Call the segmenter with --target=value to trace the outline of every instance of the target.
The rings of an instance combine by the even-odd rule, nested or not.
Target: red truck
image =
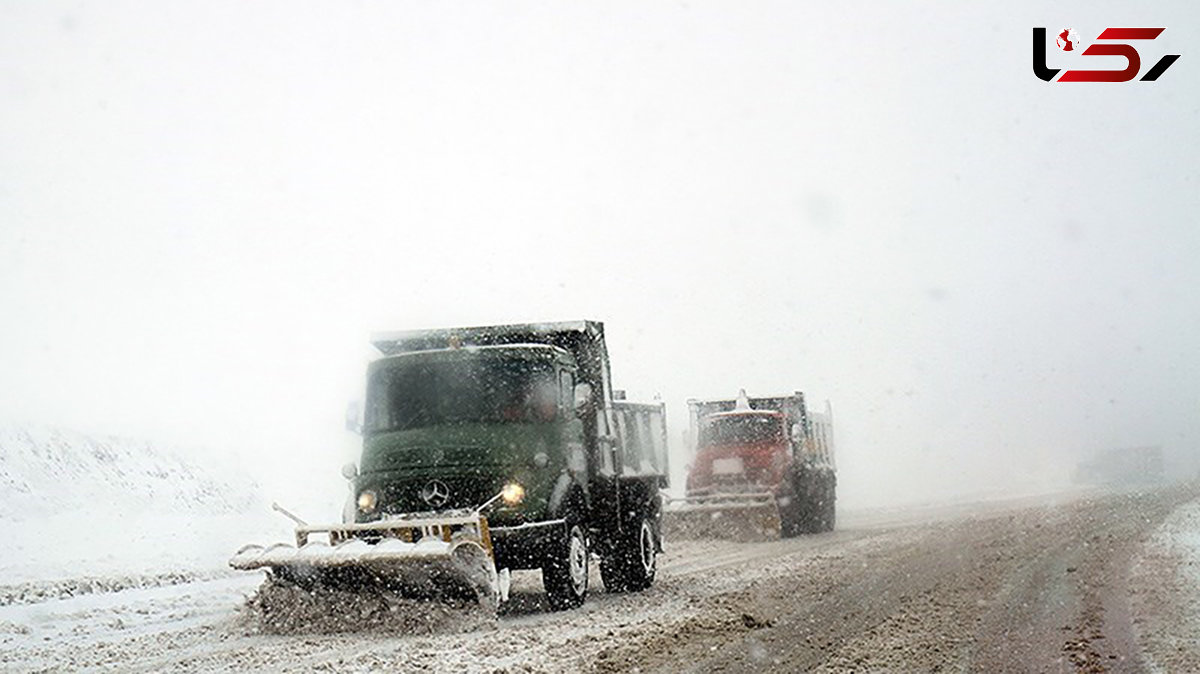
[[[686,483],[686,497],[671,500],[668,511],[669,530],[679,537],[730,537],[742,539],[772,538],[833,530],[835,522],[836,477],[833,456],[832,415],[827,402],[823,414],[808,411],[803,393],[772,397],[749,398],[743,389],[737,398],[728,400],[688,401],[690,419],[688,439],[693,452]]]

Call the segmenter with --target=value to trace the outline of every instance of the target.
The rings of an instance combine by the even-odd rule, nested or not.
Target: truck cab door
[[[619,528],[621,510],[619,480],[620,466],[619,454],[620,450],[620,440],[617,434],[617,429],[613,426],[611,410],[605,406],[595,409],[595,435],[594,456],[597,464],[591,485],[591,512],[593,529],[609,531]]]

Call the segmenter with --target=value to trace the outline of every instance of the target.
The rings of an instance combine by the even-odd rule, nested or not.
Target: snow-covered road
[[[13,671],[105,670],[110,671],[479,671],[489,672],[620,671],[928,671],[936,665],[979,672],[1003,665],[1060,671],[1140,670],[1152,667],[1163,645],[1140,637],[1133,626],[1147,624],[1162,607],[1139,594],[1149,578],[1177,572],[1179,559],[1137,564],[1138,575],[1130,582],[1134,561],[1200,525],[1193,492],[1176,490],[1146,495],[1075,495],[903,510],[844,513],[837,533],[767,543],[681,542],[669,545],[656,586],[641,595],[606,595],[595,577],[593,595],[582,609],[559,614],[546,611],[536,573],[516,574],[513,599],[496,622],[451,621],[430,634],[413,635],[377,628],[350,633],[265,634],[242,608],[262,577],[257,574],[221,575],[166,585],[43,600],[13,601],[0,609],[0,667]]]

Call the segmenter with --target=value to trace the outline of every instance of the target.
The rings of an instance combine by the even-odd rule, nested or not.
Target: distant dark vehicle
[[[1078,463],[1072,480],[1077,484],[1114,486],[1148,484],[1156,484],[1164,481],[1164,464],[1162,447],[1157,446],[1110,449],[1098,452],[1091,457]]]

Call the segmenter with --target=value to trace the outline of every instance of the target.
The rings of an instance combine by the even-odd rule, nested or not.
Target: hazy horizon
[[[587,318],[605,321],[615,385],[634,399],[663,398],[678,442],[687,398],[802,391],[835,414],[841,498],[859,504],[1067,478],[1075,461],[1092,450],[1161,444],[1179,469],[1194,472],[1200,456],[1200,362],[1190,346],[1200,329],[1200,230],[1200,92],[1193,64],[1200,56],[1200,12],[1193,3],[966,6],[954,2],[802,7],[786,3],[371,3],[307,5],[214,2],[197,5],[54,3],[0,5],[0,311],[0,418],[170,441],[236,459],[283,499],[340,482],[336,466],[353,455],[356,438],[342,429],[345,404],[360,396],[371,331]],[[1160,39],[1141,45],[1144,66],[1165,52],[1183,55],[1156,83],[1073,85],[1041,82],[1030,69],[1030,28],[1072,26],[1085,40],[1117,24],[1167,26]],[[1058,65],[1082,57],[1051,50]]]

